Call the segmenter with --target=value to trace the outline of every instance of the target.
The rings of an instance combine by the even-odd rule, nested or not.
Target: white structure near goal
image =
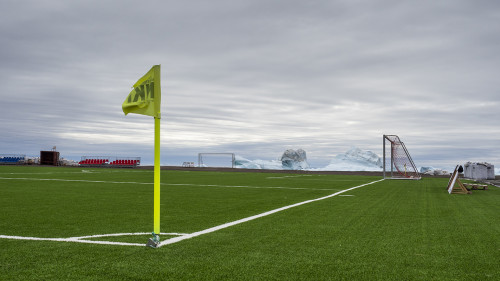
[[[383,135],[383,174],[384,178],[393,179],[420,179],[421,177],[409,153],[404,144],[397,135]]]
[[[198,167],[227,167],[234,168],[235,164],[235,154],[233,153],[199,153],[198,156]]]
[[[467,162],[464,166],[464,174],[465,178],[476,180],[495,179],[494,165],[484,162],[476,163],[478,162]]]

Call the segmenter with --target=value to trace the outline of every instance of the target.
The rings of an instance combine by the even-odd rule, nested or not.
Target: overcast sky
[[[311,162],[326,165],[330,159],[354,146],[382,155],[382,134],[397,134],[403,140],[418,166],[447,167],[467,161],[486,161],[500,166],[500,2],[479,0],[419,1],[383,0],[367,1],[345,0],[316,1],[222,0],[200,1],[107,1],[3,0],[0,21],[0,101],[0,153],[17,153],[35,155],[56,145],[63,157],[79,159],[83,155],[138,156],[152,164],[154,130],[152,117],[133,114],[124,117],[121,107],[133,84],[155,64],[161,64],[162,114],[162,164],[180,164],[184,161],[196,161],[198,152],[232,152],[249,159],[278,159],[287,148],[304,149]]]

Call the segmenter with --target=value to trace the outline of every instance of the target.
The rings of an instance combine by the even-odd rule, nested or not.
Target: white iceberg
[[[271,169],[280,170],[287,169],[317,171],[383,171],[383,159],[373,152],[368,150],[363,150],[356,147],[351,147],[347,152],[335,156],[326,167],[318,168],[310,168],[307,159],[305,151],[301,149],[296,151],[292,150],[285,151],[279,160],[250,160],[237,155],[235,158],[235,167],[247,169]],[[449,169],[441,169],[430,166],[424,166],[419,169],[421,174],[436,175],[450,175]],[[495,174],[500,175],[500,169],[495,167]]]
[[[439,175],[449,175],[450,173],[449,171],[437,168],[435,168],[431,166],[422,166],[424,167],[420,167],[420,172],[421,174],[432,175],[438,176]]]
[[[235,168],[250,169],[272,169],[279,170],[283,169],[282,164],[282,162],[278,160],[250,160],[237,155],[235,157]]]
[[[431,166],[425,166],[420,168],[420,173],[425,174],[432,173],[433,170],[434,172],[435,168]]]
[[[320,168],[311,168],[307,161],[306,152],[300,148],[296,151],[291,149],[285,151],[280,159],[281,160],[250,160],[237,155],[235,157],[235,168],[254,169],[276,169],[281,170],[285,169],[292,170],[328,171],[382,171],[382,159],[376,154],[367,150],[362,150],[356,147],[351,147],[346,153],[337,155],[326,167]]]
[[[315,171],[382,171],[382,159],[378,155],[371,151],[367,150],[362,150],[356,147],[351,147],[346,153],[337,155],[334,159],[331,160],[330,164],[323,168],[311,169]]]
[[[287,149],[283,154],[280,160],[281,160],[283,169],[292,170],[302,170],[309,169],[310,167],[307,161],[307,159],[306,152],[302,149],[295,150],[291,149]]]

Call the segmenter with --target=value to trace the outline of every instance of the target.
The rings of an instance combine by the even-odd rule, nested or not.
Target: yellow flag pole
[[[159,235],[160,231],[160,118],[155,117],[155,129],[154,162],[154,232]]]
[[[161,86],[160,65],[158,65],[156,71],[154,72],[155,90],[155,97],[157,102],[155,102],[155,111],[156,115],[154,116],[155,122],[154,160],[154,233],[160,235],[160,129],[161,107]]]
[[[122,105],[122,109],[125,114],[132,113],[153,116],[155,120],[154,155],[154,234],[160,234],[160,129],[161,107],[161,84],[160,65],[154,65],[150,70],[133,85],[133,89],[125,100]]]

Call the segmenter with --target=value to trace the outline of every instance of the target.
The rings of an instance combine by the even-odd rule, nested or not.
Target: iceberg
[[[302,170],[309,169],[310,167],[307,161],[307,159],[306,152],[302,149],[295,150],[291,149],[287,149],[283,154],[280,160],[281,160],[283,169],[292,170]]]
[[[279,160],[250,160],[242,157],[238,155],[235,156],[235,164],[234,162],[236,168],[251,169],[264,169],[287,170],[305,170],[310,168],[307,159],[306,152],[302,149],[295,150],[291,149],[287,149],[282,155]]]
[[[237,155],[235,157],[235,168],[249,169],[298,170],[321,171],[383,171],[383,159],[373,152],[368,150],[363,150],[353,146],[347,152],[335,156],[326,167],[318,168],[311,168],[307,161],[306,153],[303,149],[285,151],[279,160],[250,160]],[[450,175],[449,169],[442,169],[429,166],[423,166],[419,168],[420,173],[428,175]],[[493,168],[496,175],[500,175],[500,168]]]
[[[435,168],[431,166],[425,166],[420,168],[420,173],[424,174],[427,173],[433,173],[431,172],[435,170]]]
[[[382,171],[382,160],[378,155],[370,151],[360,149],[356,147],[351,147],[346,153],[335,156],[326,167],[320,168],[311,168],[307,160],[306,152],[301,149],[296,150],[290,149],[286,150],[279,160],[250,160],[237,155],[235,157],[235,168],[252,169],[302,170],[319,171]]]
[[[451,173],[446,170],[435,168],[431,166],[425,166],[420,168],[420,172],[421,174],[432,175],[438,176],[439,175],[448,175]]]
[[[270,169],[279,170],[283,169],[282,164],[282,162],[278,160],[250,160],[237,155],[235,155],[235,168],[250,169]]]
[[[362,150],[359,148],[352,146],[346,153],[337,155],[331,160],[330,164],[323,168],[315,169],[310,170],[323,171],[382,171],[382,159],[378,155],[371,151],[367,150]]]

